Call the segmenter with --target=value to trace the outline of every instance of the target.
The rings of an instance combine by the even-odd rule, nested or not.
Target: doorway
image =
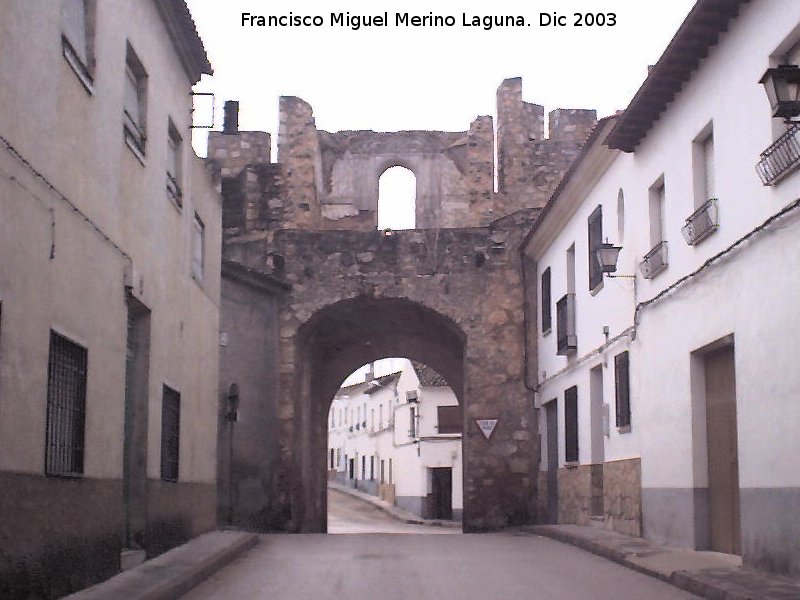
[[[703,359],[705,386],[708,468],[710,545],[712,550],[730,554],[741,555],[740,493],[738,473],[738,441],[735,381],[735,355],[733,343],[705,353]]]
[[[546,418],[547,452],[547,521],[554,524],[558,523],[558,439],[558,401],[555,399],[545,404]]]
[[[452,502],[452,468],[448,467],[438,467],[436,468],[431,468],[431,489],[430,502],[431,518],[436,519],[451,520],[453,515]]]

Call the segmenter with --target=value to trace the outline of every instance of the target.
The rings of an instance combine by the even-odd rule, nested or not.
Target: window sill
[[[93,96],[94,92],[93,81],[88,68],[77,55],[69,43],[66,38],[62,37],[62,53],[67,63],[78,79],[89,96]]]
[[[569,469],[577,469],[580,465],[579,461],[572,461],[568,462],[564,462],[564,468]]]
[[[552,327],[549,328],[541,332],[542,337],[546,337],[550,335],[552,331]]]
[[[178,214],[182,214],[183,204],[180,196],[177,197],[168,190],[166,195],[171,205],[174,207]]]
[[[617,427],[617,432],[620,434],[626,434],[631,433],[632,429],[630,425],[625,425],[627,426]]]
[[[76,480],[85,478],[83,473],[69,473],[49,472],[45,472],[45,476],[47,477],[59,479],[65,479]]]

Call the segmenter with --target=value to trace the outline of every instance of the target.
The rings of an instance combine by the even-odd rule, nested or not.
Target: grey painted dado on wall
[[[709,501],[707,488],[642,488],[642,513],[644,537],[660,543],[674,546],[698,549],[708,549],[710,544],[709,529]]]
[[[397,496],[395,499],[395,505],[402,509],[418,516],[422,516],[423,512],[423,506],[426,499],[422,497],[414,496]]]
[[[745,563],[761,569],[800,577],[800,488],[741,488],[742,552]]]
[[[745,564],[764,570],[795,576],[800,575],[800,488],[740,488],[741,509],[742,555]],[[644,537],[665,544],[702,550],[710,547],[708,488],[642,488],[642,498]]]

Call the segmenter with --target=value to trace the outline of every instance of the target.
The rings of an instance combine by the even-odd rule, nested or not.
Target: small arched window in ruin
[[[392,230],[411,229],[416,228],[416,178],[413,172],[403,167],[396,166],[386,170],[381,176],[379,180],[377,221],[379,230],[392,229]]]

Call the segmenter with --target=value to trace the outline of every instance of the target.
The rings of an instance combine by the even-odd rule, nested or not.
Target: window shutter
[[[541,280],[541,300],[542,322],[542,332],[545,332],[551,329],[552,325],[552,314],[551,281],[551,271],[549,267],[542,273]]]
[[[602,226],[602,206],[598,206],[589,217],[588,222],[588,256],[589,278],[589,289],[593,291],[602,281],[602,269],[597,256],[597,250],[601,247],[603,235]]]
[[[455,406],[437,406],[438,433],[461,433],[462,429],[462,413],[460,404]]]
[[[617,427],[625,427],[630,425],[630,399],[629,376],[629,355],[627,351],[620,354],[615,357],[615,377],[616,405],[616,423]]]
[[[577,462],[579,458],[578,433],[578,390],[577,386],[573,386],[565,391],[565,462]]]
[[[709,135],[707,139],[703,143],[703,158],[704,168],[706,197],[702,200],[706,201],[716,197],[714,173],[714,148],[713,135]]]

